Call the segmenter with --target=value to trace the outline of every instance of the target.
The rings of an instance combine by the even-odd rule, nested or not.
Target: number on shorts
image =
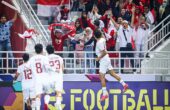
[[[41,63],[36,63],[36,69],[37,73],[42,73],[42,68]]]
[[[24,70],[24,74],[26,81],[28,79],[32,79],[32,73],[30,69],[26,69],[28,70]]]
[[[50,66],[57,68],[55,69],[58,70],[60,69],[60,61],[58,60],[54,60],[56,61],[50,61]]]

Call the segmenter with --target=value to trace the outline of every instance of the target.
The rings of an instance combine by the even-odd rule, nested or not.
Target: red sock
[[[46,104],[44,104],[44,110],[48,110],[48,105]]]

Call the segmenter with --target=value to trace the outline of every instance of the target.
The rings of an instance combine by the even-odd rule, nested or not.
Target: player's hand
[[[100,61],[100,58],[98,57],[94,60],[99,61]]]

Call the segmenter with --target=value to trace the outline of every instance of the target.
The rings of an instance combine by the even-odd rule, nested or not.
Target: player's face
[[[6,17],[1,17],[0,21],[1,23],[5,23],[7,21]]]

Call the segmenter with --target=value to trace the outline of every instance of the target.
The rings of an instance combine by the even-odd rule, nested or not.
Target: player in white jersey
[[[46,91],[50,88],[48,88],[50,83],[48,82],[50,82],[49,75],[50,72],[54,72],[54,71],[49,64],[49,62],[48,57],[44,56],[43,53],[43,48],[42,44],[37,44],[36,43],[35,48],[36,55],[31,58],[30,59],[28,63],[29,63],[30,68],[32,71],[33,77],[35,78],[36,96],[36,100],[35,102],[36,106],[36,110],[40,110],[41,100],[40,102],[41,95],[44,91],[44,90]],[[47,95],[44,97],[45,101],[45,105],[46,107],[49,101],[50,97],[51,96]],[[48,109],[47,107],[44,108]]]
[[[24,63],[18,67],[16,74],[14,79],[21,80],[22,88],[23,95],[24,99],[24,106],[26,103],[27,107],[26,105],[25,107],[29,108],[32,107],[32,100],[35,100],[36,95],[35,93],[35,89],[34,82],[35,82],[32,76],[32,72],[27,63],[29,59],[29,54],[25,53],[22,57],[24,61]]]
[[[108,93],[106,87],[105,76],[106,72],[109,72],[111,75],[112,76],[116,79],[122,84],[124,89],[123,90],[124,93],[128,88],[128,84],[127,84],[117,75],[116,74],[114,71],[112,66],[111,63],[109,56],[107,52],[106,45],[106,41],[102,34],[103,33],[99,30],[95,30],[94,34],[97,41],[96,46],[96,50],[95,48],[96,54],[97,56],[96,61],[99,61],[99,71],[100,77],[102,88],[103,94],[100,101],[103,101],[108,98]]]
[[[48,55],[50,66],[54,68],[56,71],[55,73],[51,73],[51,78],[52,84],[51,82],[52,86],[53,88],[54,86],[54,90],[56,91],[56,101],[55,105],[57,109],[58,110],[62,110],[61,105],[62,96],[63,84],[63,73],[64,67],[63,58],[58,55],[54,54],[54,49],[52,45],[48,45],[46,48],[46,50],[49,55]]]

